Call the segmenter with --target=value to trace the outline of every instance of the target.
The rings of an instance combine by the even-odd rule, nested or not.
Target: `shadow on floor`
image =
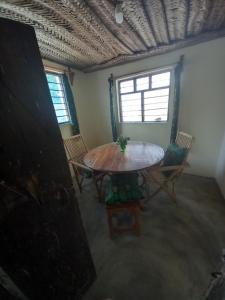
[[[214,271],[220,257],[222,249],[225,245],[225,201],[222,197],[217,185],[213,179],[187,175],[183,175],[177,185],[178,205],[173,204],[163,192],[148,202],[148,209],[141,213],[141,236],[124,235],[112,240],[109,237],[105,210],[103,205],[98,203],[97,196],[91,184],[86,185],[83,193],[78,197],[82,216],[97,272],[97,279],[85,296],[83,300],[103,300],[109,298],[113,300],[170,300],[174,299],[185,300],[202,300],[210,280],[210,273]]]

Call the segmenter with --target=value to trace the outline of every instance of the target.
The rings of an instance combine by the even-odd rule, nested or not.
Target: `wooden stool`
[[[113,238],[114,235],[126,232],[132,232],[135,234],[139,236],[140,234],[140,228],[139,217],[140,207],[139,202],[127,202],[129,203],[107,205],[106,207],[108,219],[110,238]]]

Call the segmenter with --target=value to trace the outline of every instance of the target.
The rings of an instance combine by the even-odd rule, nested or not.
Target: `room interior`
[[[1,230],[0,296],[4,299],[82,299],[86,300],[167,299],[224,299],[225,265],[225,238],[224,234],[225,216],[225,84],[225,3],[221,0],[210,1],[162,0],[87,0],[47,1],[33,0],[1,0],[0,5],[0,79],[1,127],[0,160],[2,166],[0,176],[0,194],[2,199]],[[175,144],[186,151],[180,162],[165,164],[170,146]],[[139,190],[141,195],[124,200],[115,200],[115,189]],[[77,160],[73,157],[73,137],[79,135],[84,149],[81,159]],[[131,230],[112,230],[127,218],[133,221]],[[178,145],[179,133],[191,139],[190,146]],[[154,172],[166,175],[165,171],[170,173],[160,182]],[[135,111],[129,111],[129,105],[135,105]],[[125,149],[122,149],[121,140],[125,139]],[[12,200],[14,193],[20,201]],[[140,150],[133,152],[133,146]]]

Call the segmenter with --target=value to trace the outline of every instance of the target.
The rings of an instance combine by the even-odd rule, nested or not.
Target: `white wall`
[[[88,120],[84,121],[87,131],[91,131],[93,135],[90,141],[91,147],[112,141],[110,119],[110,114],[108,88],[108,78],[111,73],[116,77],[173,64],[178,61],[180,55],[184,54],[184,70],[182,75],[181,86],[180,129],[189,133],[195,137],[195,142],[189,157],[191,168],[189,172],[198,175],[216,177],[217,161],[224,132],[225,92],[225,38],[219,39],[182,49],[166,54],[149,58],[131,63],[83,75],[85,79],[84,90],[80,93],[83,103],[82,108],[87,110],[88,116]],[[169,131],[165,137],[164,124],[127,124],[122,126],[122,133],[134,139],[144,140],[164,145],[168,144],[169,140]],[[91,138],[89,133],[87,139]]]
[[[220,187],[222,193],[225,198],[225,133],[222,142],[218,159],[217,166],[217,170],[216,177],[218,184]]]
[[[73,90],[74,97],[80,129],[81,133],[88,148],[91,149],[102,143],[100,138],[101,134],[101,130],[96,126],[96,117],[98,113],[99,108],[97,107],[98,103],[95,102],[96,89],[94,85],[96,83],[93,81],[89,81],[87,75],[81,72],[77,71],[75,73],[75,82],[72,88]],[[91,92],[93,90],[94,98]]]

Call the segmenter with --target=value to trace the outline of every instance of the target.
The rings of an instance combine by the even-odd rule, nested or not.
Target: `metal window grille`
[[[70,117],[69,110],[67,102],[66,95],[64,87],[62,75],[60,74],[46,72],[46,75],[49,88],[51,96],[55,111],[58,122],[59,123],[66,123],[70,122]]]
[[[168,120],[168,108],[170,92],[171,80],[171,70],[167,69],[162,71],[146,72],[142,74],[126,77],[128,78],[118,79],[117,82],[117,91],[119,106],[119,113],[120,121],[123,122],[165,122]]]

